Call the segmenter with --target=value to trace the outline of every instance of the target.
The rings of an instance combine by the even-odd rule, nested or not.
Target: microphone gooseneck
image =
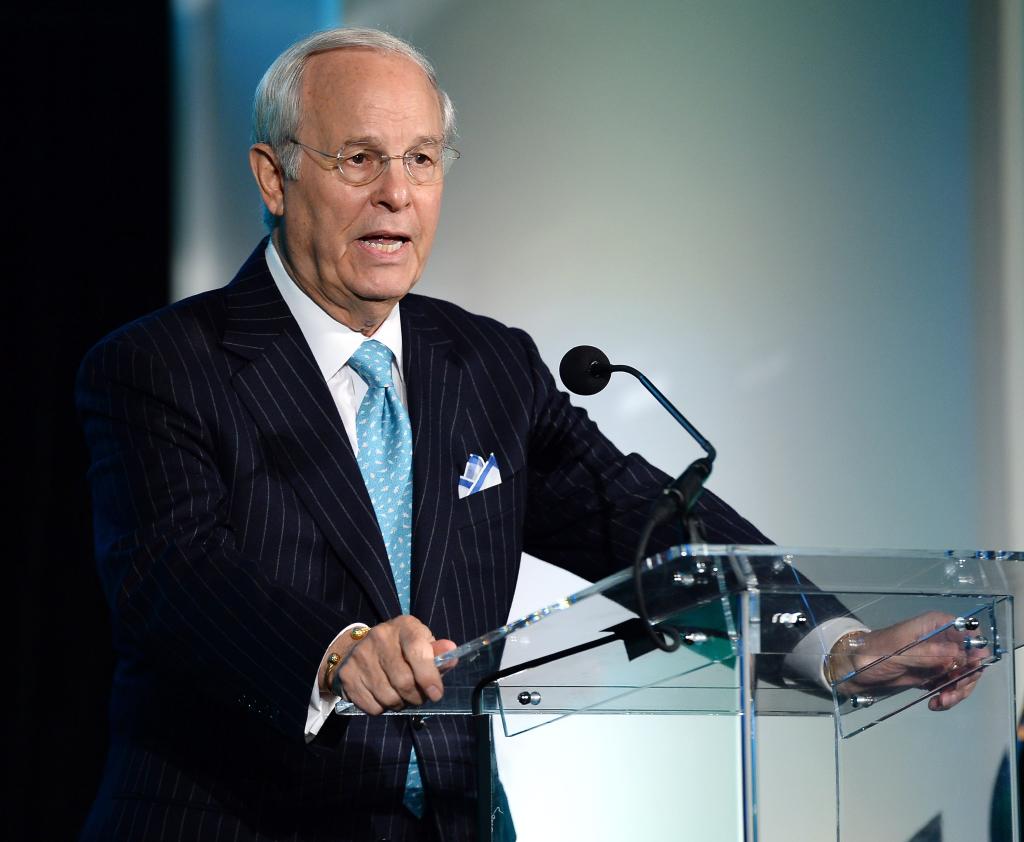
[[[716,454],[715,448],[679,411],[643,373],[630,366],[611,364],[607,356],[598,348],[583,345],[574,347],[563,356],[559,368],[559,373],[563,383],[572,393],[589,396],[600,391],[609,383],[611,373],[621,371],[635,376],[669,414],[684,428],[705,452],[706,456],[697,459],[677,478],[667,485],[653,502],[649,516],[642,531],[634,559],[634,577],[637,611],[655,645],[664,651],[674,651],[680,646],[680,634],[675,628],[654,626],[649,617],[642,585],[643,562],[650,537],[657,526],[680,514],[684,517],[690,544],[703,542],[699,520],[691,514],[711,473]]]

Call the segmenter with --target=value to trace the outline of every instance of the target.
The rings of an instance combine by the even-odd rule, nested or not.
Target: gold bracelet
[[[341,656],[337,653],[331,652],[328,656],[325,669],[323,685],[326,691],[331,692],[332,673],[341,661]]]
[[[324,687],[326,691],[338,696],[344,698],[344,694],[336,691],[332,685],[335,671],[341,662],[342,658],[338,653],[332,652],[328,655],[325,669],[324,678]],[[359,624],[349,630],[349,637],[353,640],[357,642],[366,637],[370,630],[370,627],[363,624]]]
[[[863,635],[865,630],[858,630],[844,633],[835,643],[825,658],[824,669],[824,674],[828,684],[833,685],[837,682],[837,678],[833,672],[834,660],[839,657],[851,657],[850,665],[853,666],[852,661],[852,653],[847,651],[839,652],[840,647],[849,641],[851,650],[860,644],[853,643],[854,639]]]

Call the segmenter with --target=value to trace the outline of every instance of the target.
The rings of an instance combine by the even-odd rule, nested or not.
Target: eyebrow
[[[375,136],[364,136],[349,138],[343,141],[339,149],[347,146],[358,145],[379,148],[384,145],[382,138]],[[415,138],[413,142],[407,149],[413,149],[419,146],[429,143],[434,143],[439,144],[443,143],[443,139],[435,135],[424,135]]]

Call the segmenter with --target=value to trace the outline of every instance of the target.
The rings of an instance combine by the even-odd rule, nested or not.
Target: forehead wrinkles
[[[345,49],[312,56],[303,75],[301,129],[306,127],[322,136],[322,142],[339,142],[344,139],[340,134],[350,137],[378,133],[398,127],[400,134],[422,136],[440,136],[442,132],[440,106],[436,92],[423,72],[416,64],[406,58],[366,49]]]

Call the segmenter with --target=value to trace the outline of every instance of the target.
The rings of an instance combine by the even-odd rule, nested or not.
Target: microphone
[[[611,367],[608,357],[600,350],[591,346],[581,345],[570,349],[563,357],[559,366],[559,376],[568,390],[579,395],[592,395],[602,390],[610,381]]]

